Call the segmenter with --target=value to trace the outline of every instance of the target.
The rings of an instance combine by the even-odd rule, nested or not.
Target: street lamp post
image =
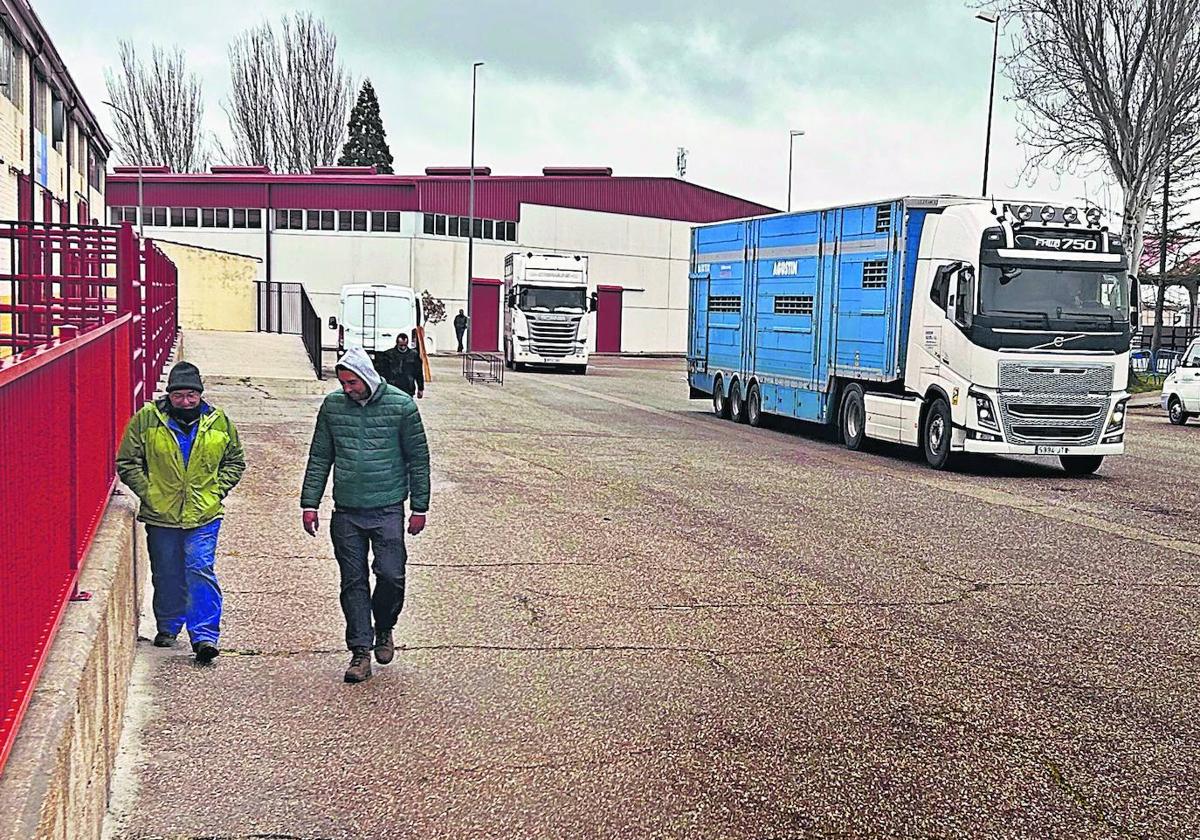
[[[990,86],[983,172],[982,195],[986,197],[988,190],[988,176],[990,152],[990,144],[993,115],[995,80],[998,48],[999,14],[991,14],[981,13],[975,17],[992,25],[994,30],[992,63],[991,68]]]
[[[473,64],[472,71],[471,132],[469,182],[468,266],[467,303],[468,311],[467,351],[470,351],[473,338],[474,321],[473,302],[471,292],[473,277],[473,251],[474,229],[475,191],[475,155],[477,70],[485,63],[480,61]]]
[[[789,136],[789,156],[787,208],[789,213],[792,209],[792,192],[793,172],[794,150],[794,141],[796,137],[802,136],[806,133],[802,130],[791,130]]]
[[[143,189],[143,180],[144,158],[142,152],[140,127],[135,119],[124,109],[108,101],[103,101],[104,104],[126,117],[134,131],[138,162],[137,178],[138,192],[138,208],[137,212],[139,240],[144,240],[143,223],[144,210]]]

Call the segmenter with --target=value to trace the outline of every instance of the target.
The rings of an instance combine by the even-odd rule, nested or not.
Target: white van
[[[339,356],[351,347],[362,347],[373,358],[376,352],[382,352],[393,347],[399,334],[404,333],[410,336],[421,320],[421,305],[419,297],[411,287],[386,284],[349,284],[342,287],[340,295],[340,318],[330,317],[329,327],[338,331],[337,347]],[[432,337],[425,335],[426,355],[433,355],[434,349]]]
[[[1192,417],[1200,413],[1200,339],[1196,339],[1191,344],[1172,373],[1164,380],[1161,399],[1163,408],[1167,411],[1171,423],[1182,426]]]

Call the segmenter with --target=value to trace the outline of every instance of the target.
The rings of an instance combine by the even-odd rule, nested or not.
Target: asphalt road
[[[1127,456],[1109,459],[1095,478],[1068,479],[1051,460],[978,459],[954,473],[934,473],[906,449],[851,454],[811,428],[753,429],[713,418],[704,403],[688,401],[679,362],[611,360],[586,375],[510,374],[504,386],[467,385],[445,361],[421,406],[434,451],[435,487],[429,530],[411,544],[410,596],[396,636],[407,648],[363,686],[346,686],[336,571],[326,530],[314,540],[301,531],[296,496],[318,397],[292,396],[269,384],[211,389],[240,425],[251,467],[229,506],[218,567],[226,597],[225,654],[210,668],[195,667],[183,650],[138,649],[134,708],[118,767],[109,837],[337,838],[810,837],[1199,837],[1200,793],[1200,425],[1172,428],[1156,411],[1133,415]]]

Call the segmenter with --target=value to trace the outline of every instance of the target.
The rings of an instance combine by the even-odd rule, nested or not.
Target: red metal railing
[[[119,228],[0,222],[0,292],[7,288],[10,302],[0,304],[0,345],[13,355],[0,360],[0,515],[0,772],[6,759],[43,662],[115,483],[115,452],[124,427],[134,408],[151,396],[176,337],[176,267],[150,241],[140,244],[129,225]],[[3,264],[5,239],[9,243],[7,264]]]

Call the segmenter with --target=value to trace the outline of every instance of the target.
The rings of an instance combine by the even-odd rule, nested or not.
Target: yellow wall
[[[0,333],[7,334],[11,333],[11,316],[6,314],[0,314]],[[6,347],[0,346],[0,359],[10,355],[11,351]],[[6,304],[10,301],[8,295],[4,294],[0,294],[0,304]]]
[[[259,261],[255,258],[159,241],[155,242],[176,265],[178,270],[180,327],[189,330],[239,331],[252,332],[256,330],[256,281]]]

